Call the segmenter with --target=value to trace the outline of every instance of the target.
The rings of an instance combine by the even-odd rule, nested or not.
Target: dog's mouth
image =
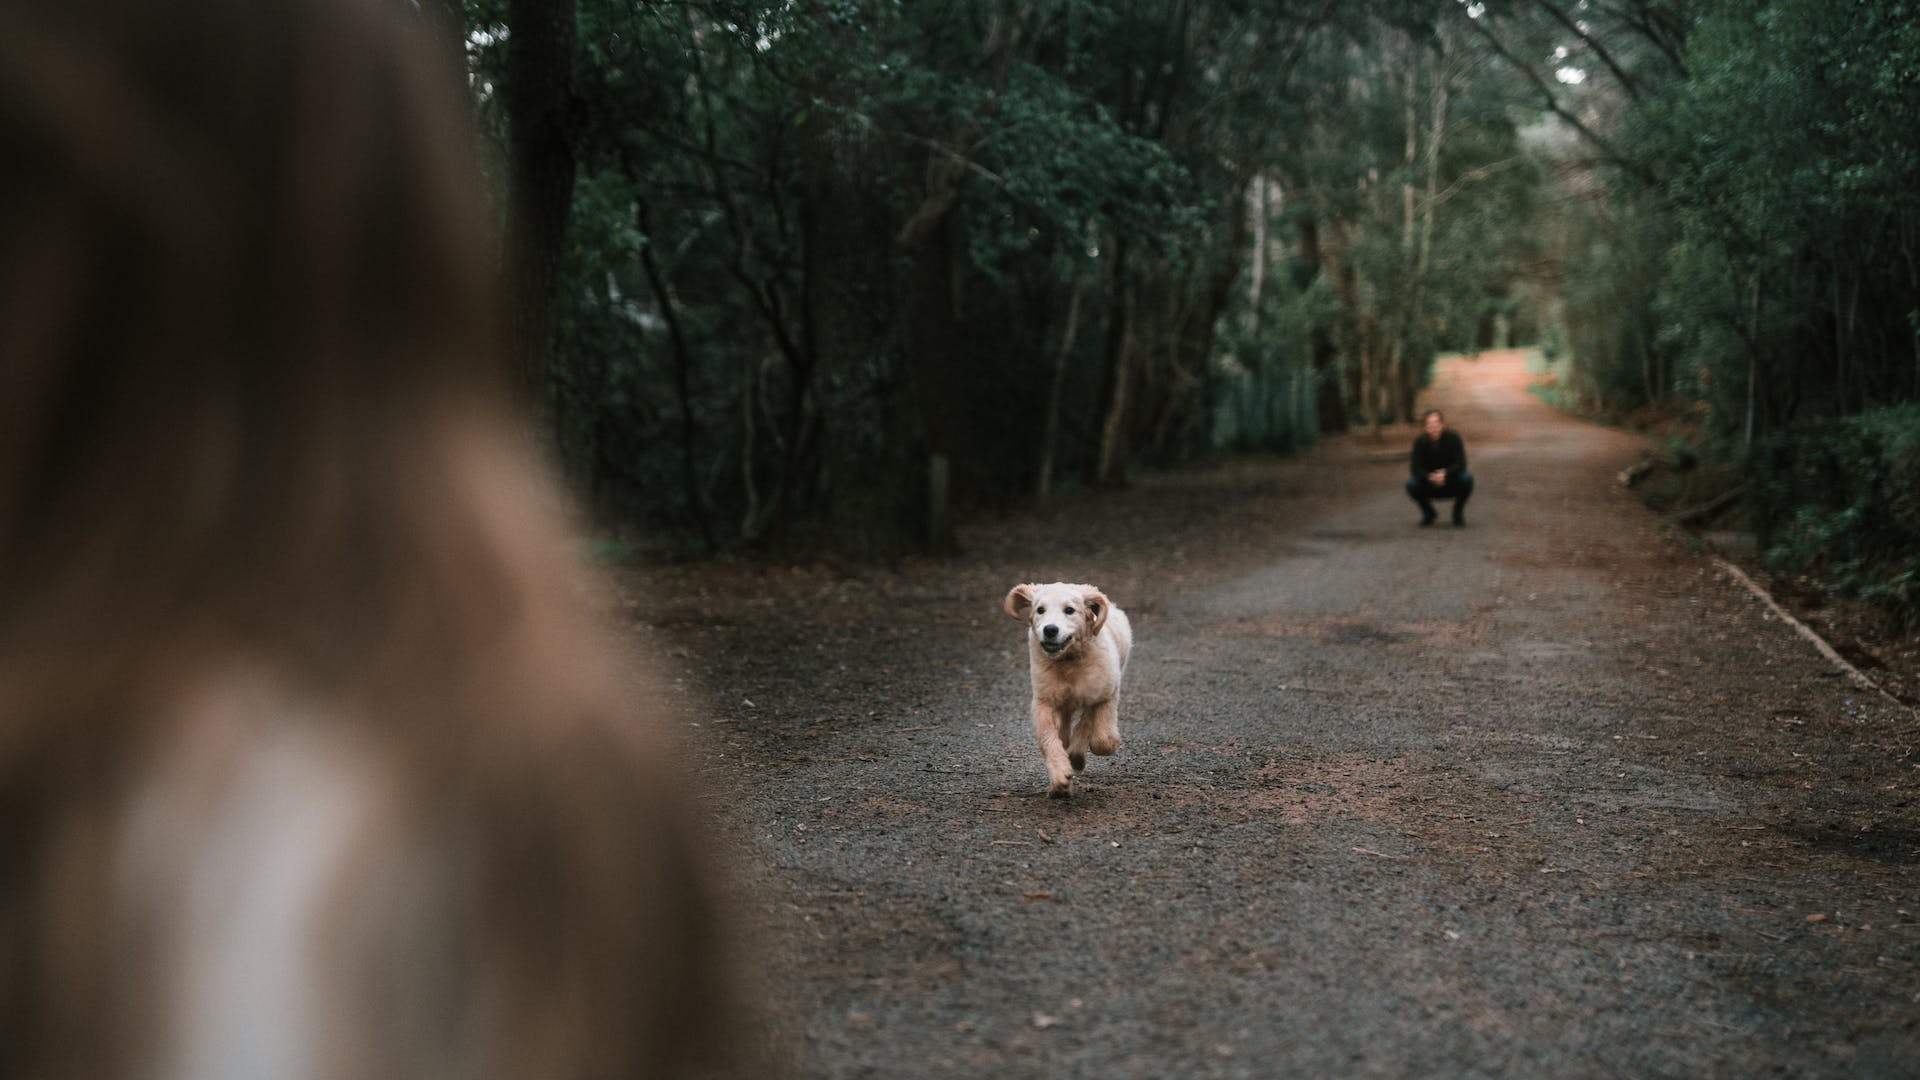
[[[1071,643],[1071,639],[1058,639],[1050,641],[1042,639],[1039,645],[1048,656],[1057,656],[1067,649]]]

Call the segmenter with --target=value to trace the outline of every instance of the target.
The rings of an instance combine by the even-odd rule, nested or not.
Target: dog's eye
[[[1046,606],[1040,606],[1036,608],[1036,614],[1044,615],[1046,612]]]
[[[1063,614],[1070,615],[1074,614],[1074,609],[1072,606],[1068,606],[1063,609]]]

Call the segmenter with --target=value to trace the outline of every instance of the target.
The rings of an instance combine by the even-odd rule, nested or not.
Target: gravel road
[[[637,635],[677,665],[677,687],[695,719],[696,768],[730,837],[778,1052],[801,1077],[1713,1076],[1920,1077],[1920,718],[1858,689],[1612,480],[1645,450],[1636,437],[1561,417],[1529,395],[1519,352],[1445,361],[1431,396],[1465,438],[1479,484],[1465,529],[1423,528],[1400,487],[1412,428],[1333,439],[1299,458],[1252,458],[1146,477],[1122,493],[1072,493],[1039,510],[966,523],[962,557],[867,567],[719,564],[635,571],[626,583]],[[1137,642],[1121,704],[1122,752],[1091,763],[1071,800],[1050,800],[1027,718],[1024,631],[998,608],[1011,584],[1061,579],[1095,583],[1131,615]]]

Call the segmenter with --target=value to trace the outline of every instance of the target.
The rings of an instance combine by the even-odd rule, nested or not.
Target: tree
[[[942,546],[948,509],[1021,499],[1064,483],[1123,484],[1130,469],[1240,445],[1298,445],[1322,425],[1302,417],[1320,394],[1373,424],[1406,412],[1435,346],[1467,320],[1454,309],[1496,287],[1455,253],[1473,242],[1456,224],[1510,213],[1525,170],[1488,167],[1511,150],[1511,127],[1468,86],[1458,28],[1436,53],[1435,21],[1452,9],[1430,0],[1248,5],[1236,0],[1168,0],[945,3],[580,0],[474,0],[475,84],[485,120],[504,136],[510,245],[529,358],[569,471],[602,518],[699,538],[701,545],[828,543],[857,547]]]
[[[555,307],[575,179],[572,77],[577,34],[574,0],[507,0],[506,20],[508,28],[503,96],[507,133],[508,193],[506,248],[519,349],[530,394],[538,401],[547,397],[556,328]]]

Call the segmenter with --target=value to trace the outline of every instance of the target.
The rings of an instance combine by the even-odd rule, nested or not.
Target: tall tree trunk
[[[1246,262],[1253,229],[1248,208],[1248,184],[1265,182],[1257,176],[1243,180],[1223,204],[1228,212],[1228,234],[1224,251],[1198,285],[1177,286],[1168,353],[1171,361],[1169,387],[1157,417],[1151,446],[1156,454],[1166,455],[1170,446],[1183,460],[1205,443],[1211,420],[1212,400],[1211,360],[1216,332],[1230,304],[1239,274]]]
[[[1126,432],[1130,406],[1130,387],[1135,347],[1135,302],[1127,268],[1127,245],[1123,236],[1115,241],[1107,339],[1107,371],[1102,399],[1102,423],[1093,479],[1096,487],[1124,486],[1126,461]]]
[[[1335,222],[1332,244],[1323,249],[1332,276],[1335,294],[1341,309],[1339,351],[1345,359],[1343,392],[1347,401],[1350,424],[1372,428],[1377,425],[1373,392],[1374,378],[1374,329],[1371,319],[1361,305],[1359,278],[1351,256],[1357,246],[1348,223]]]
[[[1246,325],[1250,335],[1257,335],[1262,325],[1262,301],[1268,261],[1269,187],[1271,182],[1265,174],[1256,177],[1251,210],[1253,237],[1251,276],[1248,293],[1249,307]]]
[[[573,61],[577,33],[575,0],[508,0],[509,29],[503,96],[508,126],[508,174],[507,256],[522,370],[528,394],[535,403],[547,403],[556,330],[558,289],[576,170],[571,124]]]
[[[926,488],[928,534],[921,539],[931,552],[948,553],[958,550],[947,506],[952,476],[957,471],[963,485],[971,472],[977,439],[973,438],[966,407],[974,348],[971,339],[973,328],[961,309],[961,252],[965,241],[957,235],[960,223],[945,211],[920,231],[917,241],[908,249],[895,248],[895,262],[901,265],[898,280],[903,359],[925,449],[932,463]]]
[[[1635,328],[1634,337],[1641,360],[1644,393],[1648,402],[1657,405],[1664,399],[1655,382],[1652,353],[1643,337]]]
[[[1447,131],[1447,123],[1450,107],[1451,51],[1442,56],[1435,75],[1436,83],[1430,100],[1431,110],[1425,159],[1426,185],[1416,265],[1416,284],[1423,292],[1426,275],[1430,268],[1439,199],[1439,162]]]
[[[1044,417],[1040,459],[1036,487],[1036,500],[1043,502],[1049,497],[1057,445],[1061,402],[1067,370],[1076,340],[1081,306],[1085,287],[1084,281],[1076,280],[1069,304],[1061,342],[1055,356]]]
[[[1339,367],[1339,354],[1330,331],[1323,327],[1314,327],[1312,343],[1312,361],[1315,386],[1315,426],[1318,433],[1329,434],[1344,432],[1348,425]],[[1323,263],[1319,225],[1312,217],[1302,216],[1299,225],[1299,272],[1295,285],[1303,291],[1322,273]]]
[[[1400,403],[1411,380],[1406,346],[1418,317],[1417,285],[1415,279],[1417,203],[1414,179],[1419,147],[1418,104],[1418,85],[1421,66],[1416,45],[1408,38],[1406,45],[1412,61],[1406,73],[1403,98],[1404,130],[1401,193],[1401,230],[1397,296],[1389,325],[1392,339],[1386,346],[1387,352],[1383,371],[1379,373],[1379,400],[1383,404],[1375,408],[1374,424],[1399,420]]]
[[[739,531],[742,538],[750,542],[756,541],[761,537],[770,513],[764,509],[756,472],[757,440],[757,415],[761,362],[750,356],[744,361],[741,382],[741,410],[742,434],[740,455],[742,488],[745,500]]]
[[[1419,224],[1419,235],[1413,261],[1407,319],[1402,339],[1419,346],[1418,362],[1423,369],[1433,350],[1427,330],[1426,294],[1439,201],[1439,161],[1447,130],[1453,57],[1452,38],[1443,32],[1441,36],[1443,52],[1435,67],[1429,101],[1430,112],[1424,157],[1425,181]],[[1399,419],[1412,422],[1421,373],[1408,364],[1400,386]]]
[[[902,365],[901,314],[893,244],[897,223],[881,183],[888,149],[859,124],[842,120],[834,110],[814,109],[801,126],[800,174],[803,269],[798,311],[806,369],[793,372],[811,387],[795,404],[806,408],[802,416],[816,431],[807,458],[794,458],[796,494],[806,496],[806,506],[825,510],[841,542],[870,551],[905,550],[924,544],[922,508],[928,473],[918,407]],[[813,89],[822,100],[851,106],[851,89],[829,80]]]
[[[1244,339],[1249,349],[1259,353],[1264,353],[1261,341],[1263,295],[1268,266],[1269,242],[1269,178],[1263,172],[1254,179],[1255,188],[1249,211],[1252,221],[1252,256]],[[1256,440],[1263,446],[1272,442],[1273,417],[1270,405],[1270,381],[1277,373],[1269,373],[1265,354],[1242,358],[1242,366],[1250,376],[1250,392],[1240,409],[1241,441]]]
[[[1748,372],[1743,447],[1750,450],[1756,431],[1756,407],[1758,399],[1758,362],[1759,354],[1758,331],[1761,289],[1759,272],[1756,268],[1751,282],[1749,316],[1747,340],[1748,358]]]
[[[1916,258],[1915,228],[1905,227],[1900,230],[1900,247],[1903,259],[1907,267],[1907,289],[1911,311],[1920,311],[1920,258]],[[1920,399],[1920,326],[1911,326],[1906,338],[1913,355],[1909,393],[1913,399]]]
[[[1837,412],[1844,414],[1850,411],[1849,394],[1848,352],[1841,312],[1842,304],[1842,289],[1837,267],[1827,274],[1829,290],[1834,355],[1835,405]]]
[[[682,324],[679,303],[654,257],[650,208],[642,203],[635,214],[642,238],[639,253],[644,272],[667,325],[674,362],[674,378],[677,401],[680,410],[681,478],[688,509],[708,551],[716,550],[717,545],[697,478],[696,461],[696,435],[690,388],[692,360]]]

